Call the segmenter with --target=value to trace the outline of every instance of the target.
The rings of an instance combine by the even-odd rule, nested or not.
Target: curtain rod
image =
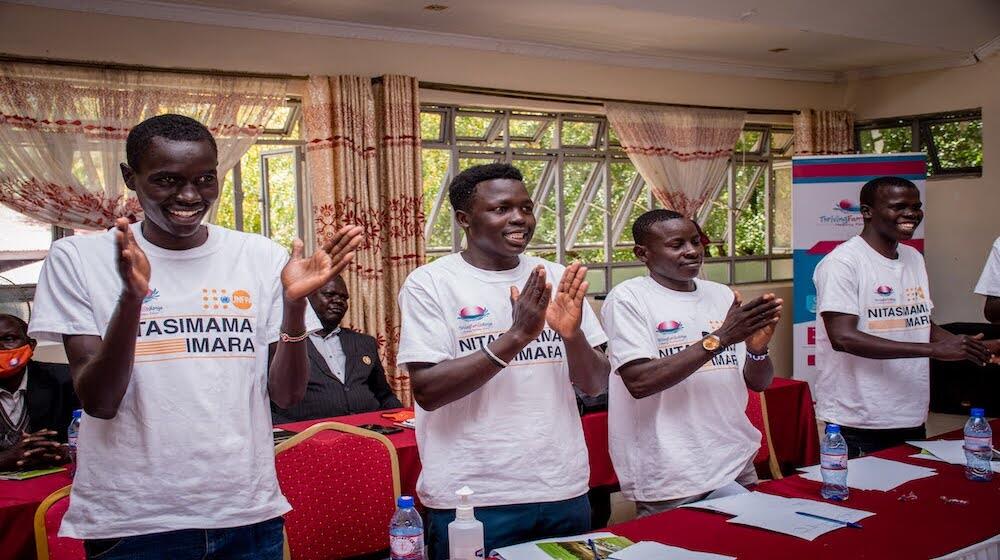
[[[642,105],[690,108],[736,110],[744,111],[748,114],[759,115],[792,115],[799,114],[800,110],[728,107],[629,100],[621,99],[532,92],[494,88],[489,88],[420,81],[419,86],[423,89],[461,93],[491,95],[516,99],[539,101],[564,102],[595,106],[601,106],[609,102],[638,104]]]
[[[561,94],[554,94],[433,82],[419,81],[419,87],[425,89],[469,94],[490,95],[515,99],[539,101],[564,102],[594,106],[602,106],[608,102],[630,103],[643,105],[713,109],[740,110],[753,115],[790,115],[799,114],[799,110],[729,107],[655,102]],[[173,68],[105,62],[98,62],[23,56],[0,53],[0,62],[6,62],[90,68],[166,73],[221,76],[264,79],[306,80],[308,76],[303,75],[268,73],[230,71],[213,69]],[[372,78],[372,83],[381,83],[381,77]]]
[[[301,75],[232,71],[212,69],[180,68],[174,68],[104,62],[84,61],[21,56],[4,53],[0,53],[0,62],[6,62],[74,67],[79,68],[106,69],[117,70],[196,75],[203,75],[264,79],[306,80],[307,76]]]

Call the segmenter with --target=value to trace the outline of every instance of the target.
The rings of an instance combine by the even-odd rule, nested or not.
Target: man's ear
[[[869,220],[872,218],[872,210],[870,206],[866,204],[861,204],[860,206],[861,214],[864,219]]]
[[[633,252],[639,261],[645,263],[647,262],[647,249],[643,246],[636,243],[633,247]]]
[[[134,191],[136,190],[134,184],[135,173],[133,169],[125,163],[120,163],[120,167],[123,179],[126,185],[130,190]]]
[[[455,209],[455,215],[456,221],[462,229],[467,229],[469,226],[469,215],[466,211]]]
[[[27,339],[29,344],[33,351],[36,348],[37,344],[37,340],[33,338],[29,337]]]

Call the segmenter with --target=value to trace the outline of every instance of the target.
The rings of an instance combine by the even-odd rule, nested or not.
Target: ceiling
[[[163,19],[181,19],[200,10],[199,21],[229,26],[273,29],[283,22],[287,30],[452,46],[633,65],[832,81],[846,74],[878,75],[970,64],[1000,47],[1000,0],[691,0],[158,0],[92,0],[83,4],[69,0],[23,0],[28,4]],[[430,3],[448,6],[440,12],[423,9]]]

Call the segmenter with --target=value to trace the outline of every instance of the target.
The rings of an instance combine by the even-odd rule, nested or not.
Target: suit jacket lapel
[[[311,339],[307,339],[308,346],[307,346],[309,358],[315,368],[317,368],[325,376],[335,381],[340,382],[336,375],[331,370],[324,357],[316,347]]]
[[[353,332],[345,329],[341,331],[340,337],[342,346],[346,359],[346,365],[345,380],[350,379],[363,374],[360,370],[361,351],[358,344],[360,337]]]

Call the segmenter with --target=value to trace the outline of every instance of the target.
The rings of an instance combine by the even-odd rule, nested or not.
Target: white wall
[[[985,322],[982,311],[984,298],[972,292],[994,239],[1000,236],[1000,56],[995,55],[979,64],[961,68],[848,83],[845,93],[845,105],[856,112],[858,120],[982,107],[983,125],[983,175],[979,177],[928,180],[926,207],[926,259],[935,309],[933,314],[936,322]]]

